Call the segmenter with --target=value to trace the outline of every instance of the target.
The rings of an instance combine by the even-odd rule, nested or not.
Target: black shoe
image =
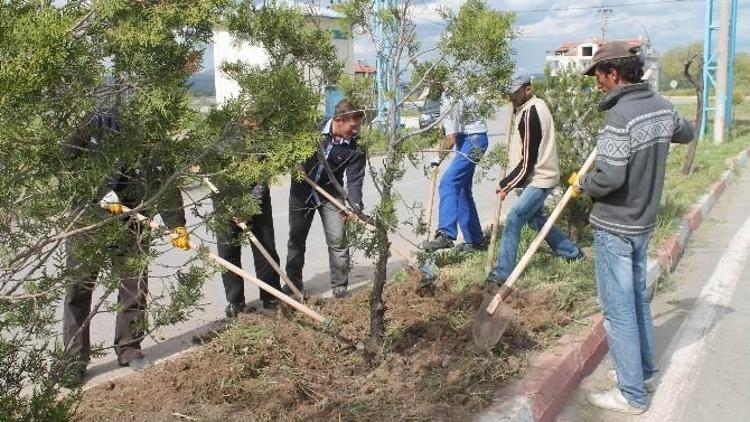
[[[347,287],[336,287],[332,289],[332,294],[334,298],[339,299],[343,299],[347,298],[351,296],[351,294],[348,290]]]
[[[567,258],[565,259],[569,262],[574,262],[586,259],[592,259],[593,254],[590,248],[584,247],[586,248],[578,248],[579,252],[575,257],[571,258]]]
[[[273,318],[277,315],[279,307],[279,302],[274,299],[262,301],[262,306],[255,310],[259,313],[265,316]]]
[[[484,242],[480,243],[463,243],[456,246],[455,250],[460,253],[473,253],[481,251],[487,250],[488,245]]]
[[[237,317],[241,313],[245,312],[246,308],[245,303],[229,303],[225,309],[225,314],[228,319],[233,319]]]
[[[453,245],[453,240],[441,232],[437,231],[434,239],[430,241],[424,242],[422,248],[426,252],[433,252],[437,250],[451,248]]]
[[[500,286],[505,283],[506,280],[499,277],[490,272],[487,276],[485,280],[485,284],[488,285],[495,285]]]
[[[296,293],[295,293],[286,285],[284,285],[280,290],[281,292],[290,297],[296,299],[294,300],[298,300],[301,299],[297,297]],[[309,297],[308,292],[304,291],[302,287],[297,287],[300,292],[301,292],[303,296],[302,300],[305,300]]]

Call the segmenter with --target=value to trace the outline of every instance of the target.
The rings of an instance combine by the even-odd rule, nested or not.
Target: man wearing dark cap
[[[540,230],[547,220],[544,214],[545,201],[550,192],[559,184],[560,176],[559,164],[556,146],[554,120],[545,102],[534,95],[530,75],[519,69],[512,78],[509,91],[514,110],[515,125],[508,146],[508,152],[510,171],[504,179],[500,181],[496,191],[504,199],[513,189],[523,189],[517,202],[507,215],[495,266],[485,281],[492,286],[504,283],[516,265],[522,227],[527,224],[535,230]],[[581,250],[558,229],[554,226],[546,238],[547,243],[556,254],[567,260],[575,260],[583,257]]]
[[[596,77],[598,86],[605,94],[599,105],[600,110],[607,112],[606,122],[598,137],[596,167],[585,176],[571,175],[570,182],[595,200],[590,220],[594,230],[595,268],[597,288],[614,369],[609,376],[618,385],[613,389],[588,395],[589,402],[598,407],[613,411],[634,414],[644,413],[649,403],[648,393],[655,390],[655,370],[653,354],[653,326],[646,282],[648,246],[651,234],[656,226],[656,218],[664,183],[667,157],[671,143],[689,143],[693,138],[693,130],[690,124],[677,114],[673,105],[651,90],[649,84],[643,82],[643,62],[636,48],[625,42],[610,42],[601,46],[594,56],[591,64],[582,74]]]
[[[362,191],[366,165],[366,155],[357,142],[363,112],[355,109],[349,100],[343,99],[336,105],[334,117],[323,122],[321,129],[322,140],[319,146],[319,153],[308,159],[303,166],[305,174],[329,193],[343,202],[345,198],[354,212],[361,215],[363,210]],[[334,298],[344,298],[348,296],[348,275],[350,267],[350,253],[345,234],[345,226],[341,211],[304,181],[293,180],[291,184],[290,194],[288,254],[286,267],[287,275],[298,288],[302,290],[302,270],[304,265],[307,237],[316,211],[320,214],[329,254],[330,280]],[[346,177],[346,192],[342,190]]]

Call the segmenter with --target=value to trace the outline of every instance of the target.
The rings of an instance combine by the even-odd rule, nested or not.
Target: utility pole
[[[612,8],[607,8],[603,7],[598,10],[597,14],[602,18],[602,43],[605,43],[607,41],[608,21],[611,17],[613,12],[614,12]]]
[[[730,27],[731,7],[730,0],[721,0],[720,19],[720,24],[718,42],[718,57],[717,61],[715,93],[716,97],[716,102],[714,122],[714,142],[719,144],[724,142],[727,98],[727,88],[729,65],[729,41]]]
[[[714,142],[719,143],[723,142],[727,130],[731,128],[732,124],[734,68],[734,59],[736,44],[738,0],[706,0],[706,17],[703,50],[703,69],[702,82],[703,92],[701,109],[702,113],[699,134],[701,141],[707,133],[711,114],[714,114]],[[714,4],[720,2],[721,6],[718,20]],[[713,104],[710,103],[713,96]]]
[[[392,63],[392,52],[395,40],[395,33],[392,27],[381,18],[381,14],[392,8],[397,7],[399,0],[375,0],[375,20],[377,45],[376,68],[377,108],[376,124],[385,126],[388,122],[388,115],[391,102],[389,95],[397,95],[397,88],[390,79],[392,68],[396,64]]]

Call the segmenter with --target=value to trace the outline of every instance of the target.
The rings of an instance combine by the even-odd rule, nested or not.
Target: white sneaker
[[[653,374],[650,378],[644,380],[645,388],[648,393],[652,393],[655,392],[657,386],[656,383],[656,378]],[[617,385],[618,381],[617,375],[615,370],[609,370],[607,373],[607,378],[611,381]]]
[[[616,387],[602,392],[594,393],[589,393],[587,396],[587,401],[591,404],[595,406],[606,410],[623,413],[637,415],[644,413],[647,408],[640,408],[630,405],[619,389]]]

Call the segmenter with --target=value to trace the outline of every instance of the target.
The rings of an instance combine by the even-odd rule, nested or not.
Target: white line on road
[[[702,290],[693,310],[680,327],[678,334],[670,344],[665,357],[670,361],[662,367],[666,368],[652,401],[650,410],[639,419],[650,422],[680,421],[686,402],[691,399],[706,346],[715,327],[717,312],[729,304],[750,253],[750,217],[734,237],[721,258],[709,281]]]

